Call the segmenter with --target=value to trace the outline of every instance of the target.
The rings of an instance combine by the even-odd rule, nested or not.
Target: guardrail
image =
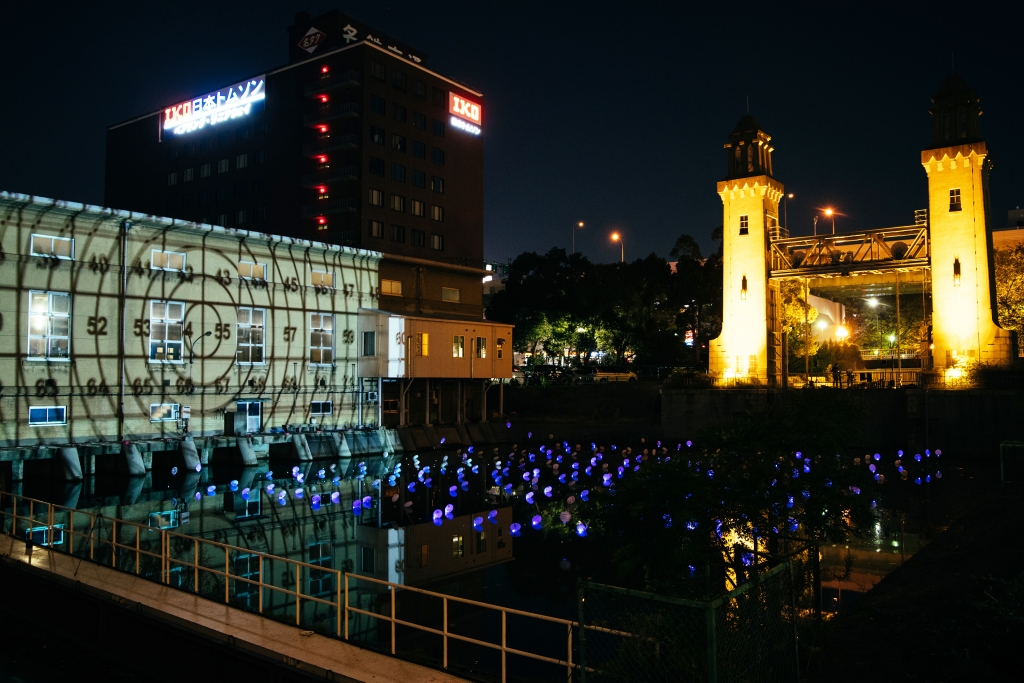
[[[84,559],[261,614],[289,621],[294,610],[294,624],[350,641],[350,622],[357,614],[390,623],[390,654],[397,654],[396,626],[401,626],[442,637],[442,669],[449,669],[449,640],[466,643],[501,652],[501,681],[507,681],[509,654],[565,668],[566,680],[571,681],[579,666],[573,657],[578,622],[504,607],[412,587],[167,530],[0,491],[0,530],[31,544]],[[564,660],[508,645],[508,616],[564,627],[566,640]],[[473,606],[501,615],[500,643],[453,632],[449,618],[450,603]],[[398,617],[396,601],[398,592],[407,592],[441,599],[443,616],[440,629]],[[389,593],[386,615],[351,604],[351,582],[364,582],[378,586]],[[301,589],[303,585],[322,584],[328,578],[334,589],[315,595]],[[629,637],[628,633],[590,625],[585,628]],[[172,510],[165,513],[156,513],[159,521],[169,521]],[[251,599],[253,590],[259,594],[254,604]]]

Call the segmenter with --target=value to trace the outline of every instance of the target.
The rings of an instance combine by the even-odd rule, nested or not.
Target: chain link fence
[[[751,580],[711,602],[687,600],[592,583],[583,583],[580,592],[580,680],[586,683],[659,683],[663,682],[708,683],[768,683],[798,681],[797,624],[797,582],[789,560],[763,572],[751,571]]]

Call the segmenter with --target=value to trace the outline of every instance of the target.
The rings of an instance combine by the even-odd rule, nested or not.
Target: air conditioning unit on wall
[[[374,391],[366,393],[366,399],[368,403],[374,403],[378,402],[378,392]]]

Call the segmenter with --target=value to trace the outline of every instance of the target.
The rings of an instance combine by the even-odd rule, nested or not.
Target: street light
[[[624,243],[621,236],[618,232],[611,233],[611,240],[614,242],[619,242],[621,249],[621,262],[624,263]]]
[[[582,229],[584,226],[584,222],[579,220],[573,228],[572,233],[572,252],[570,253],[575,253],[574,238],[575,240],[575,229],[578,228]]]
[[[190,389],[193,385],[192,376],[192,367],[194,364],[195,353],[194,352],[194,347],[195,343],[202,341],[203,338],[211,336],[212,331],[208,331],[193,341],[189,335],[185,335],[186,340],[188,340],[190,353],[189,366],[189,383]]]
[[[831,218],[832,224],[832,234],[835,234],[835,212],[830,206],[824,210],[825,217]]]

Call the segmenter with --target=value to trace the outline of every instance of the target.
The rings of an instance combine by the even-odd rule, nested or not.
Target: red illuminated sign
[[[449,112],[453,115],[478,126],[482,124],[482,109],[480,105],[455,94],[450,92],[449,95]]]

